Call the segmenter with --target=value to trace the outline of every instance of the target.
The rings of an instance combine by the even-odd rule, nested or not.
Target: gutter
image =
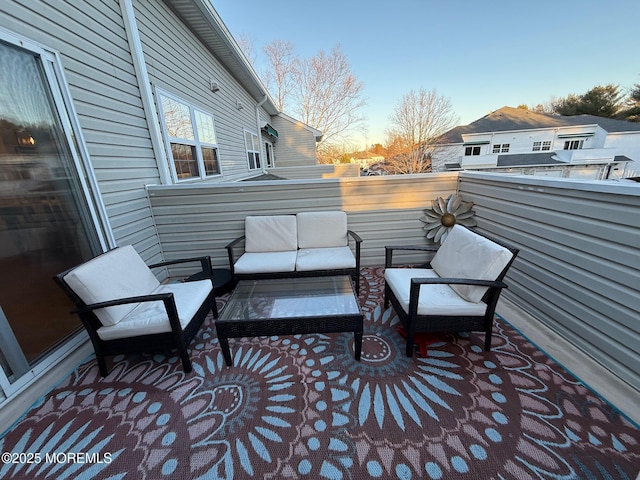
[[[263,99],[257,103],[256,108],[256,118],[257,136],[259,143],[259,152],[261,160],[262,170],[263,174],[267,174],[266,163],[266,155],[263,151],[263,144],[261,131],[260,118],[260,113],[259,115],[260,108],[268,99],[269,97],[267,93],[265,93]]]

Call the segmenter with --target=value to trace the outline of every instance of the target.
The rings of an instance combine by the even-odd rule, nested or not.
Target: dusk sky
[[[367,119],[368,133],[354,137],[354,145],[362,146],[385,142],[385,132],[395,105],[412,89],[433,89],[450,100],[461,124],[467,124],[503,106],[533,105],[572,93],[581,94],[598,85],[618,84],[624,92],[640,82],[640,0],[593,0],[485,1],[467,0],[463,1],[399,0],[392,2],[351,0],[312,2],[296,0],[212,0],[214,6],[233,35],[251,38],[258,59],[257,70],[261,69],[262,47],[277,38],[294,44],[300,57],[307,58],[322,50],[328,53],[338,45],[348,58],[353,73],[364,85],[363,95],[368,102],[363,112]]]

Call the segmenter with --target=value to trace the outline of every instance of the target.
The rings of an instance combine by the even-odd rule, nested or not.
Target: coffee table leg
[[[355,359],[359,361],[360,361],[361,355],[362,340],[363,336],[363,332],[354,332],[354,341]]]
[[[222,351],[225,362],[227,366],[232,366],[232,360],[229,345],[228,339],[226,338],[220,338],[219,336],[219,341]]]

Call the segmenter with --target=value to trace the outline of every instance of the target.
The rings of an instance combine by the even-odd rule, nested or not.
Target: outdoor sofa
[[[328,276],[347,275],[351,276],[356,292],[359,293],[360,253],[362,239],[347,227],[347,214],[342,211],[316,211],[285,215],[257,216],[246,216],[244,234],[227,245],[229,264],[234,280],[313,276]],[[355,255],[349,244],[349,237],[355,242]]]

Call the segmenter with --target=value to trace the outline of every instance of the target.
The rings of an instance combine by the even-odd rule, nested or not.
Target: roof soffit
[[[266,94],[268,98],[262,107],[271,115],[275,115],[279,112],[253,68],[249,63],[235,40],[209,0],[163,0],[185,24],[200,40],[203,44],[246,90],[256,101],[261,102]]]

